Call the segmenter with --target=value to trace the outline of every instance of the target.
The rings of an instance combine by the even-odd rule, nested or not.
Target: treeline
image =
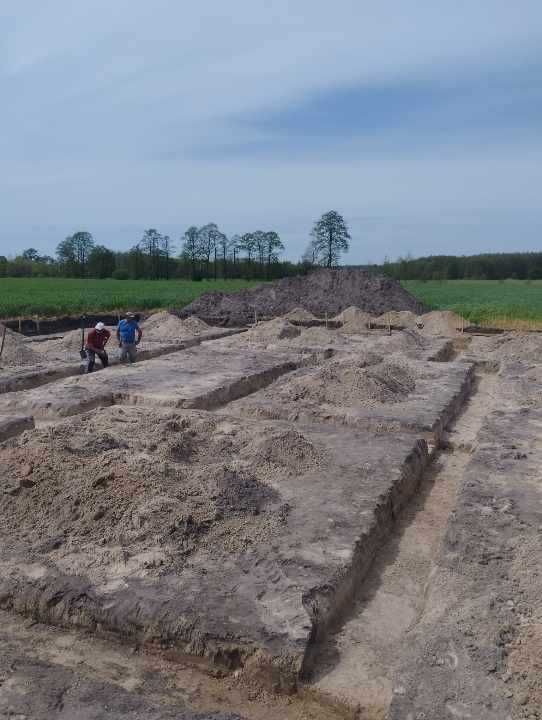
[[[431,256],[414,259],[409,257],[401,258],[394,262],[386,261],[380,266],[373,266],[372,270],[383,273],[396,279],[405,280],[420,280],[424,281],[435,280],[474,279],[480,280],[521,279],[542,279],[542,252],[523,252],[521,253],[496,253],[467,256]]]
[[[84,231],[76,232],[58,244],[55,257],[41,255],[33,248],[29,248],[12,260],[0,255],[0,276],[84,277],[125,279],[216,278],[229,278],[270,279],[300,272],[300,265],[279,259],[285,247],[275,231],[257,231],[228,238],[213,222],[200,228],[190,226],[179,241],[179,249],[168,235],[162,234],[153,228],[146,230],[140,241],[127,251],[115,251],[95,242],[91,233]]]
[[[127,252],[117,252],[95,242],[91,233],[82,230],[66,238],[57,245],[55,257],[40,255],[36,249],[30,247],[12,260],[0,255],[0,276],[21,276],[84,277],[126,279],[223,278],[272,279],[305,272],[315,265],[329,266],[338,264],[341,254],[348,250],[349,234],[343,218],[335,211],[328,211],[316,222],[311,233],[311,242],[301,261],[294,263],[280,259],[285,247],[277,232],[258,230],[228,237],[214,222],[200,227],[190,226],[177,242],[154,228],[147,229],[140,240]]]

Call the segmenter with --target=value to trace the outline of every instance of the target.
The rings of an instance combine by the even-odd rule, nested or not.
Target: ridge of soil
[[[375,276],[357,268],[325,269],[313,272],[306,276],[291,277],[228,294],[221,292],[205,293],[180,311],[181,318],[195,315],[212,325],[241,325],[254,322],[255,312],[260,319],[282,316],[300,307],[318,317],[323,318],[326,312],[333,316],[354,305],[373,316],[392,310],[409,310],[415,313],[420,310],[420,303],[395,280],[384,276]]]

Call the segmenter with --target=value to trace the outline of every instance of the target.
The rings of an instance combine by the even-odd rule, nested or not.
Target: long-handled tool
[[[81,315],[81,344],[80,355],[81,359],[85,359],[87,358],[87,354],[85,350],[85,336],[84,338],[85,331],[84,322],[86,318],[87,317],[83,315],[82,317]]]
[[[7,329],[6,325],[4,325],[3,328],[2,338],[0,348],[0,359],[1,359],[4,347]]]

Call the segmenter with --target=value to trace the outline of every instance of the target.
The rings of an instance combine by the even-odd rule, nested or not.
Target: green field
[[[187,304],[202,293],[215,290],[232,292],[258,283],[240,280],[222,281],[205,280],[200,282],[184,280],[159,281],[141,280],[92,280],[41,278],[0,278],[0,317],[7,318],[25,317],[37,315],[41,317],[89,312],[124,310],[147,310],[159,308],[179,308]],[[474,323],[514,327],[526,323],[542,323],[542,281],[505,280],[501,281],[454,280],[450,281],[406,281],[402,284],[422,302],[434,309],[452,309]]]
[[[542,281],[508,280],[503,281],[481,280],[451,280],[447,281],[403,281],[403,286],[432,309],[451,309],[475,324],[492,325],[502,327],[519,327],[525,325],[542,323]]]
[[[111,280],[48,278],[0,278],[0,317],[5,318],[27,317],[37,315],[44,317],[119,310],[146,310],[160,308],[179,308],[187,304],[204,292],[215,291],[232,292],[258,283],[241,280],[206,280],[195,282],[187,280],[154,281],[148,280]]]

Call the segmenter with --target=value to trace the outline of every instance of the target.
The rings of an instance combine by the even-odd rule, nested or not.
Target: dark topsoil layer
[[[254,322],[255,310],[259,319],[281,316],[300,306],[322,319],[326,312],[332,316],[353,305],[375,316],[391,310],[409,310],[415,312],[423,311],[422,305],[395,280],[382,276],[373,276],[363,270],[354,268],[322,269],[305,276],[292,277],[229,294],[218,292],[203,294],[180,312],[181,317],[196,315],[210,324],[221,325],[241,325]]]

